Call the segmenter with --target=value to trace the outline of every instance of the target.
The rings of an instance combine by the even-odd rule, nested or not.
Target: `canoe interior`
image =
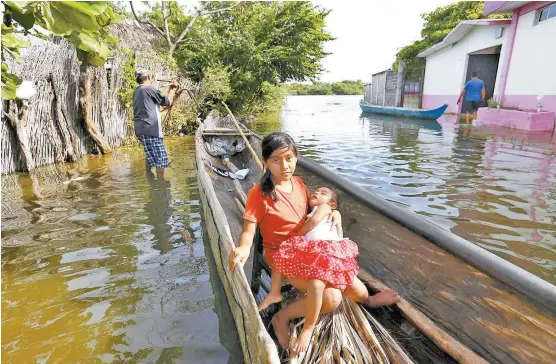
[[[505,284],[491,278],[422,237],[369,207],[363,205],[350,195],[336,189],[340,196],[340,209],[342,216],[345,235],[359,244],[359,265],[397,291],[411,303],[462,343],[490,362],[508,363],[527,362],[550,362],[553,357],[553,344],[556,339],[556,318],[541,305],[534,302]],[[306,171],[299,164],[295,174],[300,175],[310,190],[322,185],[335,186]]]
[[[429,241],[361,203],[355,198],[336,188],[339,195],[345,236],[358,243],[360,252],[359,265],[397,291],[407,300],[462,343],[491,363],[552,362],[554,355],[554,343],[556,339],[556,317],[505,284],[493,279],[445,251]],[[386,327],[417,363],[451,362],[452,360],[425,337],[395,308],[388,307],[375,310],[371,313]],[[236,245],[242,228],[242,219],[234,201],[233,180],[209,172],[218,198],[228,221],[233,240]],[[245,272],[250,281],[257,304],[265,295],[264,287],[269,285],[269,275],[260,263],[260,258],[255,258],[255,266],[252,260],[245,265]],[[259,178],[258,167],[247,149],[232,158],[234,164],[247,166],[251,171],[247,178],[240,182],[246,194]],[[323,185],[335,188],[329,181],[325,181],[303,169],[299,163],[295,174],[300,176],[310,190]],[[250,134],[249,141],[259,156],[261,138]],[[205,163],[223,168],[218,158],[213,158],[205,153],[202,157]],[[272,310],[261,316],[267,325]],[[257,257],[256,251],[250,257]]]

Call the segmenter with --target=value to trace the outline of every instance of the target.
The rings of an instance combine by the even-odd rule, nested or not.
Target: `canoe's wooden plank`
[[[237,179],[234,179],[233,182],[236,194],[240,201],[243,205],[244,207],[246,204],[247,197],[240,183]]]
[[[240,136],[240,133],[237,131],[204,131],[203,134],[203,136]],[[244,133],[246,136],[250,136],[254,134],[251,132],[246,132]]]
[[[268,333],[258,313],[257,307],[246,278],[243,269],[239,268],[232,272],[226,267],[231,250],[234,246],[226,216],[216,195],[212,181],[205,168],[204,159],[197,153],[198,180],[204,215],[210,243],[215,259],[219,275],[224,287],[235,320],[243,350],[246,363],[281,363],[275,344]],[[196,143],[202,145],[202,137],[198,131],[196,138]]]
[[[417,327],[443,350],[459,362],[463,364],[487,364],[488,362],[461,343],[455,339],[407,301],[403,297],[397,305],[412,323]],[[368,284],[374,289],[378,291],[389,289],[385,284],[379,281],[371,275],[368,271],[361,269],[359,273],[360,279]]]

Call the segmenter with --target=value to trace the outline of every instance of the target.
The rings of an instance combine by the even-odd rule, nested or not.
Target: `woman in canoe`
[[[230,256],[230,268],[232,272],[238,263],[244,264],[249,255],[254,236],[258,224],[263,239],[264,255],[273,275],[277,274],[272,257],[279,250],[280,244],[295,235],[305,224],[309,207],[310,194],[300,177],[293,176],[297,161],[297,149],[293,140],[289,135],[281,132],[274,132],[265,137],[262,143],[262,154],[265,171],[260,182],[249,191],[244,216],[244,227],[239,239],[239,246],[233,249]],[[289,346],[289,321],[295,318],[306,316],[308,308],[306,296],[281,309],[274,317],[272,321],[279,344],[286,350]],[[370,297],[364,284],[357,277],[353,284],[342,292],[353,300],[370,307],[375,307],[393,304],[399,300],[399,296],[394,291],[383,291]],[[341,302],[342,293],[337,287],[327,286],[322,293],[321,314],[335,310]],[[309,280],[304,277],[287,277],[288,282],[299,291],[309,292]],[[339,211],[335,210],[328,216],[332,221],[332,227],[341,230],[341,217]],[[306,338],[307,343],[310,338],[310,333]],[[275,297],[276,302],[282,298]]]

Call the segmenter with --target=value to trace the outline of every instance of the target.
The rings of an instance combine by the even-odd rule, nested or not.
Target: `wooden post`
[[[398,107],[403,107],[404,80],[403,76],[404,70],[404,61],[400,59],[398,66],[397,80],[396,89],[396,102],[395,106]]]
[[[384,71],[383,73],[384,77],[384,82],[383,97],[383,101],[382,106],[385,106],[386,104],[386,95],[387,81],[388,71]]]
[[[419,105],[418,105],[422,110],[423,104],[423,96],[424,90],[425,72],[425,67],[423,67],[420,84],[419,101]]]
[[[261,170],[262,173],[263,169],[263,166],[254,150],[252,148],[248,140],[244,134],[239,124],[235,118],[233,114],[226,104],[222,101],[222,103],[228,112],[232,119],[241,136],[244,140],[246,143],[247,148],[248,148],[252,155],[254,159],[257,163]]]

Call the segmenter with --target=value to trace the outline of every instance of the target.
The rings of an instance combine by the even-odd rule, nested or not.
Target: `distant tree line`
[[[324,83],[318,82],[311,84],[293,84],[287,85],[289,95],[362,95],[364,92],[364,83],[360,80],[355,81],[351,80],[344,80],[344,81],[332,83]]]

